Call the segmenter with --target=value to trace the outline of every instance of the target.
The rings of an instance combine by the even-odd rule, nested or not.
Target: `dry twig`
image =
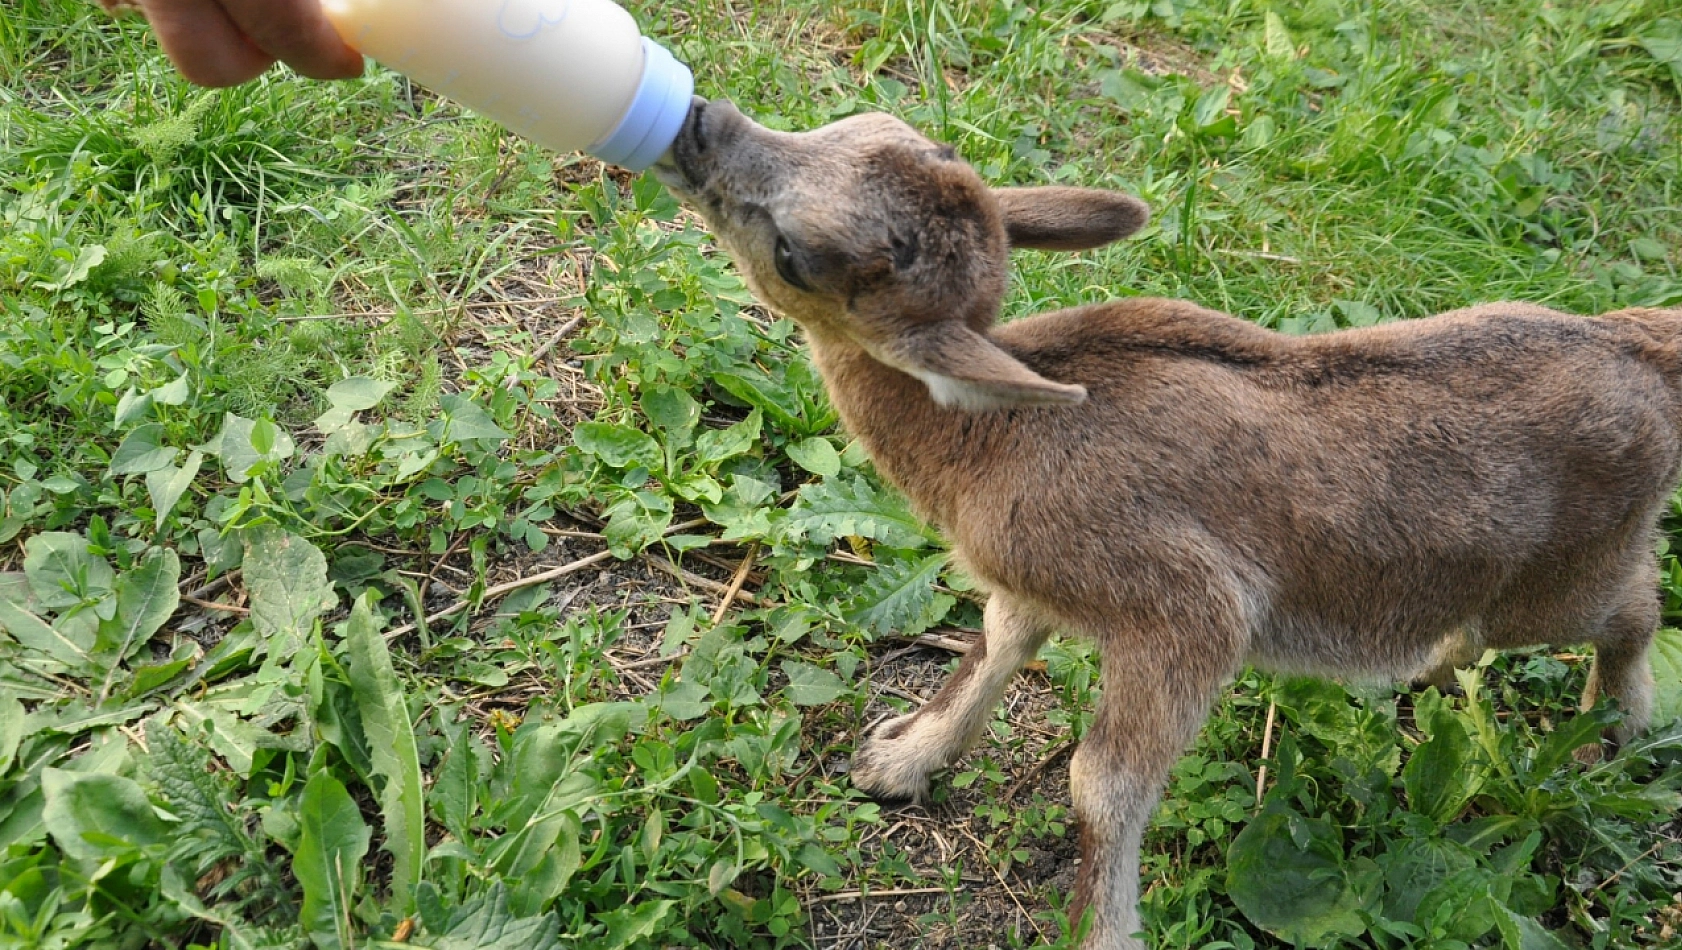
[[[1262,761],[1258,769],[1257,780],[1256,805],[1260,809],[1263,799],[1268,766],[1267,761],[1270,754],[1277,710],[1276,703],[1270,700],[1264,728],[1264,737],[1261,752]]]
[[[711,618],[711,622],[715,626],[721,622],[739,593],[752,568],[760,548],[760,542],[754,541],[750,546],[734,574],[730,583],[722,595],[719,604]]]
[[[555,568],[486,589],[480,599],[480,606],[514,591],[573,573],[611,557],[611,552],[604,550]],[[453,615],[470,606],[470,601],[465,599],[449,607],[425,617],[424,622],[428,625]],[[410,624],[387,632],[384,636],[389,641],[413,632],[418,629],[418,624]]]
[[[828,902],[887,897],[895,897],[926,894],[945,894],[952,890],[963,889],[960,883],[953,888],[943,887],[904,888],[866,891],[860,890],[850,890],[818,895],[812,899],[817,902]]]

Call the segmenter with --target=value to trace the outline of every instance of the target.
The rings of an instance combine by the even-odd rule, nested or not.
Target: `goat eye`
[[[792,247],[785,237],[779,235],[774,246],[774,265],[778,274],[785,282],[799,290],[810,292],[811,287],[799,273],[796,264],[795,256]]]

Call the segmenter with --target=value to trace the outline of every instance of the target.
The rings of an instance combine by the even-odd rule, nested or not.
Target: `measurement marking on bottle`
[[[503,0],[497,19],[497,27],[505,36],[515,39],[528,39],[535,36],[545,28],[559,25],[567,16],[570,0]]]

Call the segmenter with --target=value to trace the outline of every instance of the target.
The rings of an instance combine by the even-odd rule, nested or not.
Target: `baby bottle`
[[[323,0],[322,9],[346,43],[424,86],[494,120],[515,133],[559,152],[584,151],[600,159],[638,172],[657,161],[676,137],[690,108],[694,80],[689,69],[663,47],[643,37],[631,16],[611,0]]]

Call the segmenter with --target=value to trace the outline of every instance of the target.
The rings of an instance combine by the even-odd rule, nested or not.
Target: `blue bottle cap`
[[[645,65],[638,89],[628,110],[615,129],[587,151],[602,161],[622,166],[633,171],[642,171],[660,158],[667,150],[680,131],[691,106],[694,84],[691,70],[662,46],[644,36]]]

